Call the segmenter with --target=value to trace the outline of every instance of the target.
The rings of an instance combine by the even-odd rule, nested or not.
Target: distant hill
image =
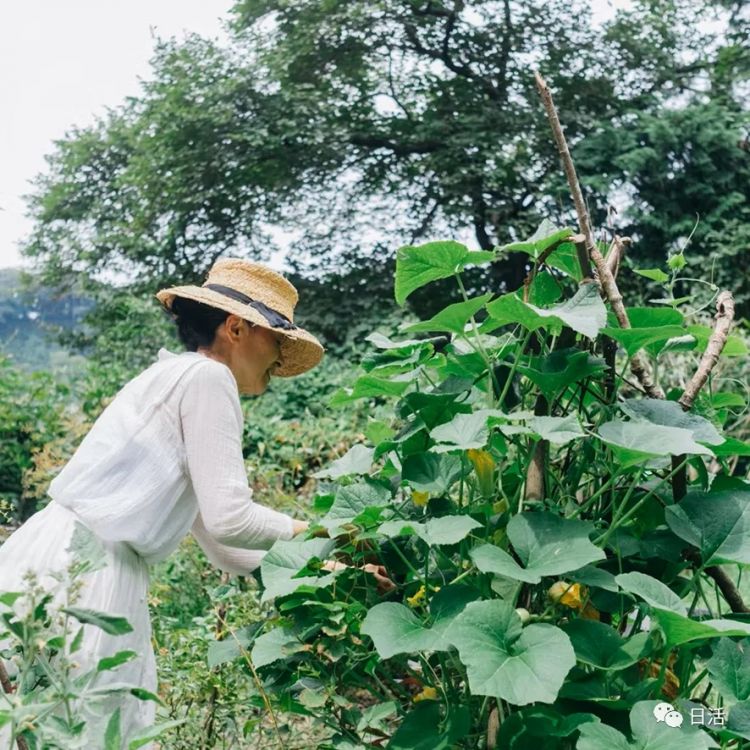
[[[67,351],[57,343],[56,335],[59,330],[74,328],[92,305],[90,301],[74,294],[55,295],[52,290],[36,286],[25,288],[22,279],[22,270],[13,268],[0,269],[0,352],[11,356],[16,363],[29,370],[54,369],[72,359]]]

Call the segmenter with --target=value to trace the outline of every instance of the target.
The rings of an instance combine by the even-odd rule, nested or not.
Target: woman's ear
[[[242,318],[234,314],[230,314],[227,318],[224,325],[227,334],[232,341],[238,339],[243,335],[243,331],[249,330],[250,324]]]

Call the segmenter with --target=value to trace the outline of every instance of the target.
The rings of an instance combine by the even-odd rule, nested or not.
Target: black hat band
[[[294,330],[298,327],[290,321],[286,316],[262,303],[232,288],[217,284],[210,283],[204,284],[203,288],[209,289],[217,292],[251,307],[261,314],[273,328],[279,328],[285,330]]]

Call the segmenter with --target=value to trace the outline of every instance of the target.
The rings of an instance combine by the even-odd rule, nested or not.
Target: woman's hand
[[[309,522],[302,520],[297,519],[293,519],[293,536],[297,536],[297,535],[306,531],[310,526]]]
[[[384,566],[370,563],[361,566],[351,566],[336,560],[328,560],[322,564],[323,569],[333,572],[342,570],[352,567],[360,567],[360,569],[373,575],[376,578],[377,590],[380,595],[388,593],[396,588],[396,584],[387,576],[387,572]]]
[[[362,569],[367,572],[372,574],[375,578],[377,583],[377,590],[380,595],[391,592],[396,588],[396,584],[388,577],[387,572],[384,566],[369,563],[362,566]]]

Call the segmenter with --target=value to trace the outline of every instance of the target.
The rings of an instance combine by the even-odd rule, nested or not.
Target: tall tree
[[[556,155],[533,87],[532,68],[538,68],[554,88],[595,217],[601,221],[612,195],[628,198],[627,229],[639,240],[638,254],[659,261],[700,214],[703,224],[701,252],[726,252],[728,236],[738,249],[747,226],[748,179],[747,119],[742,80],[748,71],[744,7],[729,3],[640,0],[605,24],[595,24],[588,2],[495,0],[240,0],[233,11],[234,38],[226,49],[197,37],[159,44],[144,92],[102,121],[59,142],[31,203],[37,229],[26,250],[51,283],[81,275],[98,280],[115,277],[134,291],[175,279],[200,279],[216,257],[229,252],[267,258],[279,226],[291,232],[294,261],[299,269],[331,270],[345,263],[380,269],[400,243],[449,234],[470,237],[484,249],[527,235],[542,216],[570,218]],[[525,271],[520,254],[493,265],[493,285],[517,286]]]

